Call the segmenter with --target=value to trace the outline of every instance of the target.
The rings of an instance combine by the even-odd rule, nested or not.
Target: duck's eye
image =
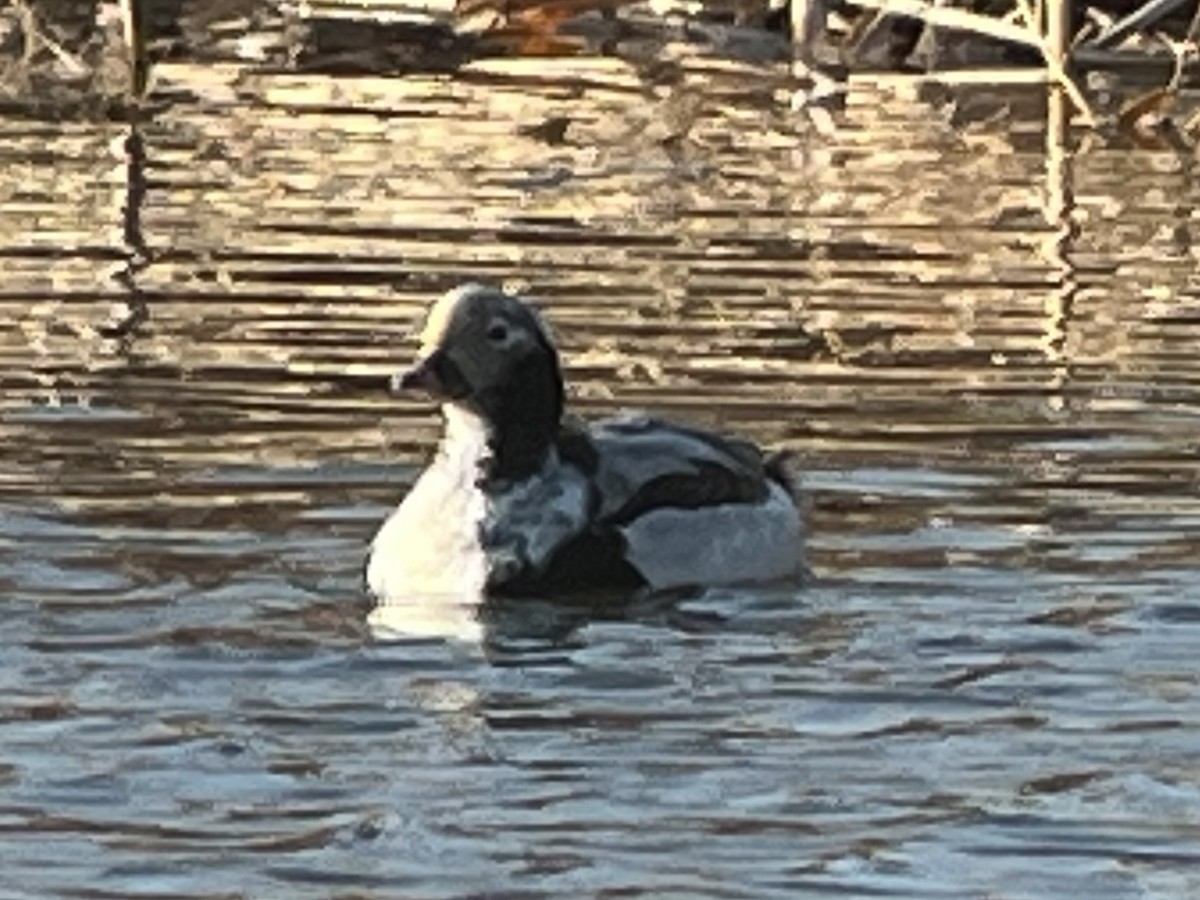
[[[486,333],[487,339],[494,343],[502,343],[508,339],[508,328],[502,323],[497,322],[490,325]]]

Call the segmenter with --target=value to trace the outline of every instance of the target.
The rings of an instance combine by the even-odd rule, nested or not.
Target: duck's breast
[[[487,501],[467,467],[447,464],[445,458],[438,458],[419,478],[398,507],[387,519],[373,540],[366,575],[369,589],[379,601],[392,602],[408,598],[446,595],[462,598],[481,597],[488,580],[488,560],[480,541],[480,527],[487,514]]]

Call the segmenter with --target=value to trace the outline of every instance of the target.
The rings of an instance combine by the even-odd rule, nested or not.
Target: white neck
[[[492,454],[488,444],[489,432],[485,421],[479,416],[458,404],[447,403],[442,405],[441,410],[446,424],[440,447],[442,455],[455,464],[465,466],[478,466],[487,460]]]

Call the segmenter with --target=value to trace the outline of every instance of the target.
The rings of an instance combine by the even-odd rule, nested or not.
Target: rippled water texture
[[[860,81],[828,129],[789,109],[779,72],[697,61],[679,88],[649,87],[615,61],[476,65],[459,77],[321,79],[165,68],[155,76],[161,108],[142,128],[146,166],[140,217],[130,216],[127,135],[115,126],[2,121],[4,278],[0,286],[0,591],[0,867],[5,898],[700,897],[1190,898],[1200,895],[1200,629],[1196,439],[1200,418],[1195,227],[1198,192],[1191,156],[1091,143],[1073,154],[1047,154],[1037,95],[948,95]],[[468,277],[502,281],[540,297],[563,343],[576,408],[588,415],[634,406],[796,449],[807,461],[814,581],[800,590],[724,590],[596,608],[547,600],[489,608],[480,642],[374,637],[359,585],[365,543],[431,448],[438,424],[428,408],[387,399],[381,377],[410,356],[417,313],[433,295]]]

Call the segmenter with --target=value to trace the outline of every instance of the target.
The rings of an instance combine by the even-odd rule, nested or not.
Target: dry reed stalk
[[[1023,20],[1021,24],[947,7],[933,6],[923,0],[858,0],[859,4],[876,9],[883,13],[893,13],[911,16],[930,25],[965,30],[1006,41],[1033,47],[1041,52],[1051,80],[1061,84],[1087,126],[1096,125],[1096,118],[1089,103],[1065,69],[1065,41],[1060,32],[1056,32],[1055,47],[1042,31],[1039,18],[1029,0],[1016,0],[1018,13]],[[1056,0],[1060,7],[1065,7],[1067,0]],[[1062,30],[1065,26],[1060,21],[1054,28]],[[1060,10],[1056,15],[1066,15]]]
[[[1052,80],[1061,85],[1083,120],[1088,127],[1095,127],[1097,120],[1090,105],[1075,82],[1066,71],[1065,67],[1067,60],[1061,48],[1056,50],[1041,30],[1039,20],[1033,9],[1030,0],[1016,0],[1017,6],[1024,20],[1026,28],[1036,40],[1035,46],[1040,49]],[[1061,42],[1065,47],[1066,42],[1064,38]],[[1065,4],[1067,0],[1058,0]]]
[[[1006,21],[949,7],[932,6],[924,0],[858,0],[859,5],[876,9],[885,14],[896,14],[910,16],[931,25],[973,32],[1005,41],[1036,47],[1040,46],[1040,39],[1026,28]]]

